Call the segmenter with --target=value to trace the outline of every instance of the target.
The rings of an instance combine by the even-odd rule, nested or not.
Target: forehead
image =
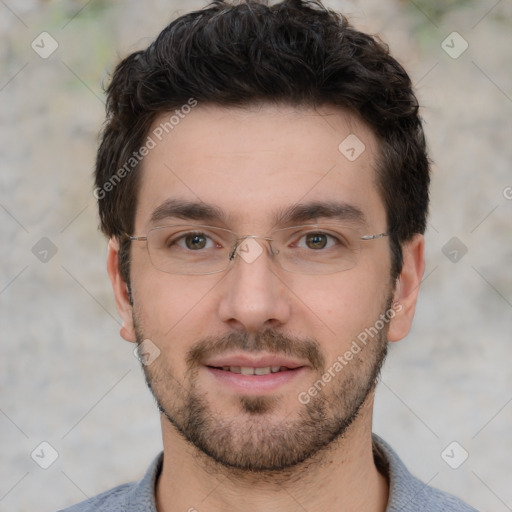
[[[240,108],[230,108],[199,104],[185,114],[171,118],[173,114],[163,114],[156,119],[148,135],[152,140],[152,147],[142,162],[135,227],[138,232],[164,222],[163,205],[171,203],[201,203],[216,210],[218,220],[232,228],[268,229],[292,210],[303,205],[313,205],[317,208],[323,204],[352,208],[362,211],[365,224],[384,227],[385,212],[375,181],[375,160],[377,152],[377,142],[371,131],[354,116],[341,109],[333,107],[311,108],[263,105]]]

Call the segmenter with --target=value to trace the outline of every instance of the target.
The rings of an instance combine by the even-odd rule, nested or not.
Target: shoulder
[[[126,499],[132,492],[136,484],[134,483],[130,483],[121,485],[82,502],[60,511],[58,512],[124,512],[126,508]]]
[[[378,436],[373,435],[374,457],[379,470],[387,475],[390,485],[390,491],[388,505],[385,512],[397,512],[405,510],[413,510],[417,512],[476,512],[478,511],[454,496],[434,488],[422,482],[410,473],[393,449]]]
[[[160,453],[153,461],[140,481],[121,485],[70,507],[59,511],[62,512],[157,512],[155,501],[155,488],[157,480],[161,471],[163,460],[163,453]]]
[[[421,503],[425,512],[435,511],[446,512],[479,512],[458,498],[452,495],[429,486],[422,484],[426,487],[425,492],[419,494],[417,498]]]

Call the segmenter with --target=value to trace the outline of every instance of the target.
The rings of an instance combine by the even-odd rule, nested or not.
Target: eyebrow
[[[348,221],[357,224],[367,224],[367,220],[363,211],[359,208],[346,202],[330,201],[316,201],[308,203],[300,203],[292,206],[281,211],[276,220],[276,225],[288,225],[294,223],[306,222],[321,218],[331,219],[344,222]]]
[[[173,199],[167,199],[152,212],[150,219],[150,223],[156,223],[169,218],[177,218],[187,220],[214,221],[226,221],[226,216],[222,210],[218,207],[201,202]]]
[[[274,227],[281,225],[287,225],[306,222],[322,218],[359,224],[367,224],[366,216],[360,208],[345,202],[331,201],[315,201],[307,203],[300,203],[274,212]],[[155,224],[167,219],[174,218],[206,222],[220,222],[227,224],[228,215],[219,207],[199,201],[193,201],[174,199],[167,199],[151,213],[150,222]]]

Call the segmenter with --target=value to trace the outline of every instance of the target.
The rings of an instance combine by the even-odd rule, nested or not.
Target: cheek
[[[350,280],[340,280],[337,284],[325,286],[320,290],[310,291],[303,301],[323,322],[326,332],[339,338],[343,338],[362,325],[379,314],[382,301],[382,294],[377,292],[376,288],[365,289],[361,282],[354,283]]]
[[[202,276],[196,279],[190,276],[173,275],[158,271],[152,267],[145,267],[144,272],[132,272],[133,292],[137,321],[145,336],[151,339],[159,340],[165,344],[174,339],[180,339],[180,346],[193,342],[195,336],[199,335],[200,318],[206,318],[208,313],[204,309],[209,304],[208,297],[209,291],[214,288],[220,276]]]
[[[346,349],[357,336],[368,327],[373,326],[385,308],[386,301],[390,292],[388,285],[386,270],[378,265],[366,265],[362,263],[355,269],[325,278],[319,279],[303,293],[296,291],[297,296],[303,301],[302,310],[299,316],[304,319],[302,326],[305,332],[311,332],[311,322],[316,323],[318,330],[313,334],[324,346],[329,358],[335,358]]]

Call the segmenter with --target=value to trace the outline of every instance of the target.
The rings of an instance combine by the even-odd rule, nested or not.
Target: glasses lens
[[[229,262],[229,255],[234,243],[235,235],[227,230],[198,225],[174,225],[155,228],[148,233],[147,241],[149,254],[152,264],[158,269],[164,272],[176,274],[205,274],[218,272],[226,268]]]
[[[360,234],[358,230],[338,224],[316,224],[276,230],[272,235],[272,245],[278,252],[277,260],[282,268],[286,271],[305,274],[329,274],[351,269],[356,265],[360,247]]]
[[[285,228],[274,231],[270,237],[270,244],[273,250],[273,255],[280,267],[285,271],[304,274],[329,274],[349,270],[356,265],[360,248],[361,233],[356,229],[338,224],[327,223]],[[146,239],[151,262],[157,269],[168,273],[189,275],[218,273],[228,267],[237,244],[237,235],[226,229],[200,225],[172,225],[151,229]],[[250,259],[247,254],[236,251],[248,264],[257,258]],[[243,244],[238,246],[242,250]]]

